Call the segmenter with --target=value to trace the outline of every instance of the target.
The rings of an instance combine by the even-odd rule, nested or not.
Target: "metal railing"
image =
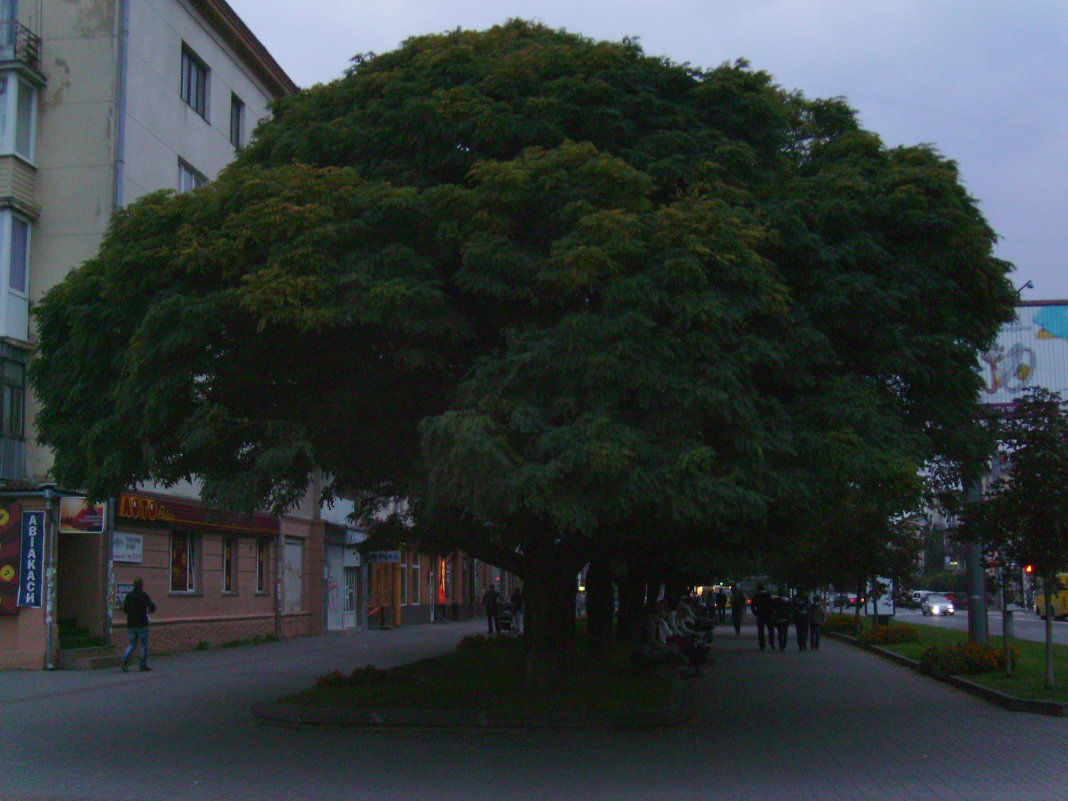
[[[40,37],[20,23],[13,21],[0,21],[0,62],[19,61],[37,72],[40,68]]]

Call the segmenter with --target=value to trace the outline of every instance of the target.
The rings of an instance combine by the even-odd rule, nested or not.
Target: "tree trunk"
[[[575,574],[568,560],[539,560],[524,575],[526,615],[524,623],[527,648],[525,682],[527,689],[548,689],[553,686],[558,676],[573,669],[575,662]]]
[[[646,582],[643,576],[632,570],[619,582],[620,600],[620,606],[617,621],[616,638],[622,641],[637,641],[641,632],[644,614]]]
[[[612,636],[612,623],[614,611],[614,591],[606,559],[596,558],[590,562],[586,577],[586,604],[588,641],[591,654],[599,654],[604,652]]]
[[[1052,590],[1056,579],[1055,575],[1051,574],[1044,579],[1045,596],[1046,604],[1045,629],[1045,675],[1044,688],[1049,689],[1053,688],[1055,684],[1052,647],[1053,641],[1053,594]]]

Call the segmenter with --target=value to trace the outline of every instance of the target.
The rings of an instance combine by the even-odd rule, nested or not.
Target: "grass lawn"
[[[1019,650],[1019,658],[1010,677],[1000,673],[990,673],[967,676],[969,680],[1016,697],[1068,703],[1068,646],[1053,644],[1054,677],[1057,686],[1048,690],[1043,688],[1045,673],[1045,643],[1011,638],[1010,643]],[[920,630],[920,637],[918,641],[885,646],[889,650],[918,661],[924,651],[931,646],[945,647],[968,641],[968,632],[910,623]],[[1002,638],[998,635],[990,638],[989,644],[996,649],[1002,649]]]
[[[382,671],[357,670],[356,674],[367,681],[351,684],[319,680],[315,686],[281,701],[310,706],[328,706],[373,709],[441,709],[534,714],[549,709],[562,713],[641,711],[654,711],[664,708],[671,685],[652,670],[631,665],[628,648],[622,646],[605,657],[595,660],[580,654],[577,673],[563,678],[550,692],[530,692],[523,688],[524,662],[521,640],[505,635],[493,639],[477,636],[467,640],[482,643],[475,647],[460,647],[448,654]],[[341,679],[349,675],[351,665],[334,678]]]

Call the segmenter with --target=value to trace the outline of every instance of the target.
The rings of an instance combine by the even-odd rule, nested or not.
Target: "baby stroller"
[[[513,632],[513,612],[510,605],[503,605],[500,610],[497,616],[497,632]]]

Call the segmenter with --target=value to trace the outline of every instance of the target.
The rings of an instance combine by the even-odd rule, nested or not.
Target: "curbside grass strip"
[[[961,676],[954,675],[943,677],[927,674],[922,674],[951,685],[1007,710],[1057,717],[1068,717],[1068,705],[1060,702],[1021,698],[1003,693]],[[919,673],[919,662],[915,660],[888,650],[879,646],[868,646],[867,650],[896,663],[909,668]],[[856,638],[837,632],[824,632],[824,636],[861,647]]]
[[[374,710],[337,707],[316,707],[277,702],[253,704],[251,714],[263,722],[291,727],[320,726],[403,728],[425,727],[448,728],[520,728],[533,729],[596,728],[646,728],[676,726],[682,722],[682,706],[685,684],[673,674],[667,703],[661,710],[573,714],[547,711],[536,716],[478,710],[402,709],[395,708]]]

